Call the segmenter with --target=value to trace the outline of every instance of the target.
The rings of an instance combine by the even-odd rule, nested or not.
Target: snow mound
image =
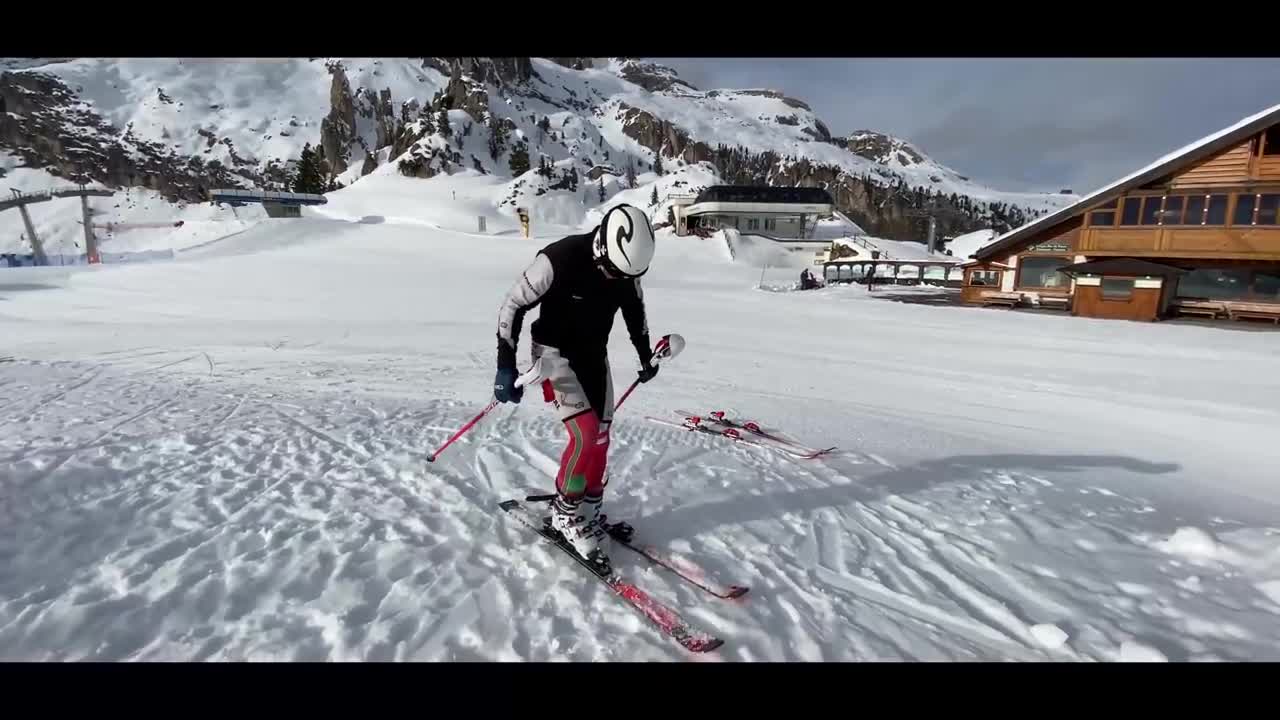
[[[1169,539],[1156,543],[1157,548],[1171,554],[1177,555],[1190,559],[1221,559],[1223,555],[1223,547],[1209,532],[1195,527],[1180,527]]]
[[[1258,583],[1254,586],[1270,600],[1280,606],[1280,579],[1263,582]]]
[[[1037,642],[1047,649],[1054,650],[1061,648],[1069,638],[1068,634],[1057,626],[1052,624],[1038,624],[1030,627],[1030,632]]]

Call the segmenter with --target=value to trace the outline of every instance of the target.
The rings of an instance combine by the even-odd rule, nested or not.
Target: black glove
[[[658,365],[651,364],[643,367],[639,373],[639,379],[641,383],[646,383],[657,375],[659,367]]]
[[[644,345],[637,345],[640,356],[641,369],[639,373],[639,379],[641,383],[646,383],[655,377],[658,372],[658,365],[652,362],[653,358],[653,351],[648,347],[647,338]]]
[[[523,395],[523,387],[516,387],[517,372],[515,368],[501,367],[497,371],[494,384],[494,396],[498,401],[503,402],[519,403]]]

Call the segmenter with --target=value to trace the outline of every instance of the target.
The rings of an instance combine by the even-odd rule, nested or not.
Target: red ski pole
[[[677,334],[669,334],[661,338],[655,346],[652,362],[658,364],[665,360],[669,360],[681,353],[685,345],[683,337]],[[627,389],[615,406],[615,413],[627,398],[641,382],[638,377]]]
[[[427,461],[433,463],[438,455],[472,428],[500,403],[495,397],[484,409],[461,428],[439,448],[427,457]],[[517,378],[515,386],[520,387],[534,383],[541,379],[543,372],[543,366],[541,362],[534,365],[529,371]]]

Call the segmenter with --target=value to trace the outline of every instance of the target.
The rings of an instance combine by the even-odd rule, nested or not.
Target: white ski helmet
[[[605,214],[593,243],[593,254],[595,261],[611,275],[617,277],[640,277],[646,273],[655,252],[655,241],[653,231],[646,214],[634,206],[622,204],[612,208]]]

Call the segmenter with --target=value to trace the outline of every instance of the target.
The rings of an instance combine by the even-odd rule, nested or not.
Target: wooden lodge
[[[1266,319],[1280,324],[1280,104],[1177,151],[1071,205],[1003,235],[979,251],[964,266],[962,300],[973,304],[1062,308],[1077,316],[1151,321],[1181,315],[1236,319]]]

